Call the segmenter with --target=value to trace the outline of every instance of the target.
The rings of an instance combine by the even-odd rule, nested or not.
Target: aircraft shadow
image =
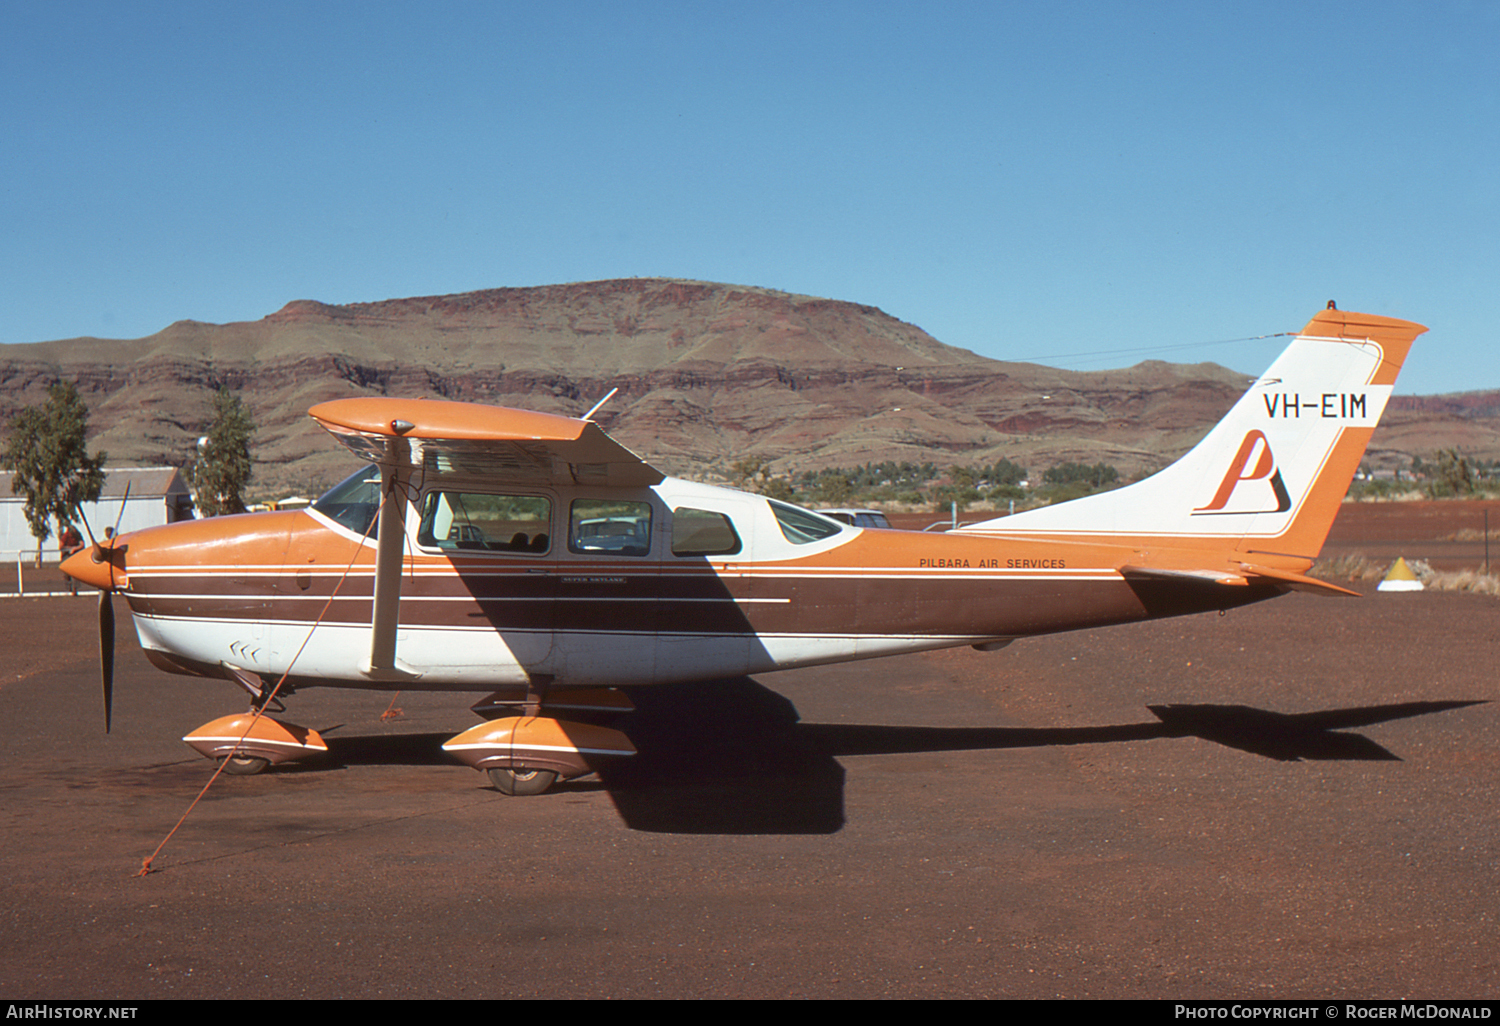
[[[1158,722],[1099,727],[1017,728],[802,724],[791,702],[746,677],[713,685],[665,686],[631,691],[637,708],[621,726],[638,746],[638,756],[599,771],[627,825],[639,830],[684,833],[827,833],[843,827],[843,769],[836,760],[845,756],[1048,747],[1195,737],[1275,760],[1400,760],[1369,738],[1339,731],[1476,704],[1470,701],[1418,702],[1287,715],[1243,706],[1209,705],[1150,706]]]
[[[834,833],[844,825],[844,773],[839,757],[1104,744],[1193,737],[1277,761],[1400,761],[1391,751],[1350,729],[1481,704],[1477,701],[1429,701],[1285,714],[1239,705],[1148,705],[1155,722],[1087,727],[1029,728],[804,724],[790,701],[747,677],[713,683],[628,689],[637,709],[614,722],[636,744],[638,755],[601,766],[598,785],[585,780],[559,785],[553,793],[605,787],[629,828],[650,832],[703,834]],[[373,764],[453,765],[440,746],[449,735],[417,734],[328,738],[329,754],[305,766]]]
[[[456,765],[457,761],[443,751],[441,746],[453,736],[453,732],[439,733],[341,736],[331,733],[340,727],[318,728],[328,746],[328,754],[304,759],[301,764],[311,768],[324,769],[357,765]]]

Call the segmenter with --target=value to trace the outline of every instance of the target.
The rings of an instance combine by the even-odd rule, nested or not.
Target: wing
[[[308,413],[359,458],[384,465],[393,449],[390,439],[406,440],[410,465],[431,473],[477,475],[525,483],[574,483],[634,487],[657,485],[665,476],[612,438],[592,421],[494,406],[427,399],[363,398],[323,402]]]
[[[401,681],[418,674],[398,659],[396,651],[407,485],[413,473],[473,475],[525,484],[574,483],[638,488],[659,483],[664,475],[611,439],[592,421],[483,405],[426,399],[364,398],[332,401],[313,407],[308,413],[357,456],[382,467],[382,500],[377,541],[370,657],[362,671],[372,679]]]

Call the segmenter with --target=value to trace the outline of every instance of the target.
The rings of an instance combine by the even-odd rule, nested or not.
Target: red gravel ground
[[[193,727],[244,705],[234,685],[165,675],[149,667],[122,627],[113,734],[102,734],[91,599],[13,599],[0,603],[0,864],[0,994],[9,999],[335,997],[973,997],[1494,998],[1500,973],[1495,883],[1500,855],[1500,706],[1493,704],[1500,601],[1468,594],[1369,594],[1363,600],[1294,595],[1233,612],[1018,642],[997,654],[963,649],[695,687],[642,690],[626,727],[641,750],[635,762],[533,799],[505,799],[436,747],[474,719],[463,696],[400,695],[401,718],[379,722],[390,696],[315,688],[292,697],[286,718],[327,731],[332,758],[251,778],[221,778],[142,879],[133,875],[206,782],[212,767],[176,740]],[[1418,518],[1417,508],[1387,515],[1352,543],[1381,546]]]

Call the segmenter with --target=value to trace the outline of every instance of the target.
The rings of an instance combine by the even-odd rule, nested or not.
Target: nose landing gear
[[[224,772],[238,775],[257,774],[269,766],[327,752],[327,745],[317,731],[264,716],[255,721],[253,711],[220,718],[203,725],[185,736],[183,740],[206,758],[218,760],[228,759]]]

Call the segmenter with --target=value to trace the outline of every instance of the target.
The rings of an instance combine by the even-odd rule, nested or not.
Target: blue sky
[[[1232,341],[1301,327],[1325,303],[1427,323],[1397,391],[1422,393],[1500,387],[1500,70],[1500,3],[801,2],[297,3],[4,2],[5,56],[0,70],[0,342],[149,335],[175,320],[253,321],[300,297],[335,303],[628,276],[672,276],[755,285],[875,305],[947,342],[991,356],[1098,370],[1156,357],[1261,371],[1282,341]]]

